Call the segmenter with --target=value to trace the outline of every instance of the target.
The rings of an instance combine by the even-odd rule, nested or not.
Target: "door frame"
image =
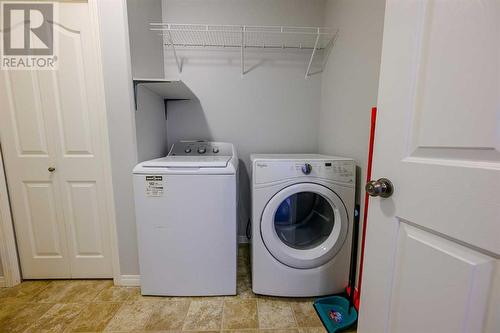
[[[119,260],[119,255],[117,237],[116,218],[114,200],[114,193],[112,185],[112,174],[109,137],[108,132],[108,125],[103,72],[102,63],[102,55],[100,35],[98,0],[88,0],[89,17],[91,22],[91,29],[98,53],[97,62],[97,67],[99,78],[99,96],[100,106],[98,111],[101,125],[100,130],[102,134],[102,143],[104,178],[104,188],[106,200],[106,209],[107,215],[105,219],[109,230],[109,240],[111,248],[111,255],[112,275],[115,286],[121,284],[121,274]],[[6,181],[6,175],[0,150],[0,258],[3,269],[5,282],[4,287],[11,287],[21,283],[22,279],[18,256],[12,217],[10,207],[10,203]]]
[[[0,255],[3,271],[3,284],[0,284],[0,287],[11,287],[21,283],[21,275],[13,224],[10,207],[10,203],[6,181],[6,176],[4,169],[1,147],[1,142],[0,145]]]

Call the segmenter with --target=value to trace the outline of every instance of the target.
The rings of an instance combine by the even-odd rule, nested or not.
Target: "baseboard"
[[[245,244],[249,243],[249,241],[247,237],[245,236],[238,236],[238,243],[241,244]]]
[[[0,288],[6,287],[6,282],[4,277],[2,276],[0,276]]]
[[[140,275],[122,275],[121,274],[119,284],[117,285],[124,286],[140,286]]]

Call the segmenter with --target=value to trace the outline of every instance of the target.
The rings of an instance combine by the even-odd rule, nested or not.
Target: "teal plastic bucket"
[[[357,320],[358,314],[354,306],[350,306],[349,300],[341,296],[330,296],[315,300],[313,305],[323,324],[329,333],[340,332],[349,328],[355,324]]]

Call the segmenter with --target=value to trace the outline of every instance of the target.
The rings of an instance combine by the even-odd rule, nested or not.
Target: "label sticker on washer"
[[[159,197],[163,196],[164,189],[163,182],[163,176],[147,176],[145,177],[146,181],[146,196],[149,197]]]

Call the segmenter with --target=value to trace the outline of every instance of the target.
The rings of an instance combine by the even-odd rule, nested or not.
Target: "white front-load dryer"
[[[255,293],[267,295],[295,297],[305,297],[326,295],[343,291],[348,282],[351,245],[351,238],[355,201],[355,165],[352,159],[339,157],[311,154],[257,154],[251,156],[252,166],[252,288]]]

